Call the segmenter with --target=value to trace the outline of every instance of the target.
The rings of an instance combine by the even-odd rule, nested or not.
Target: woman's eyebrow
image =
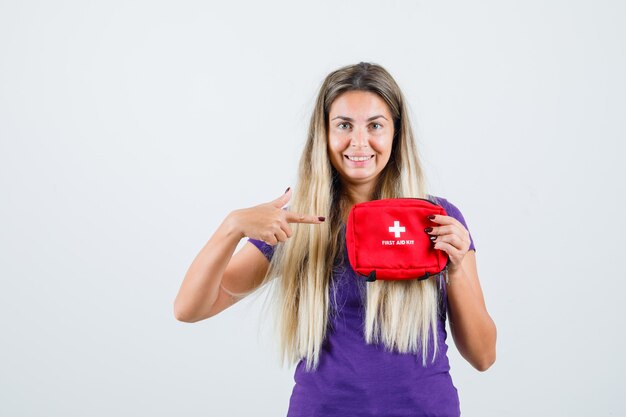
[[[331,121],[336,119],[339,118],[351,122],[355,120],[351,118],[346,116],[341,116],[341,115],[339,116],[334,117],[336,118],[331,119]],[[388,120],[382,115],[375,115],[377,116],[373,116],[367,119],[367,121],[370,121],[381,117],[386,120]]]

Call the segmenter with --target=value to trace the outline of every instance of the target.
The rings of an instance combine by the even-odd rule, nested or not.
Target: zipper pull
[[[446,265],[445,270],[445,276],[447,286],[449,284],[448,271],[448,265]]]

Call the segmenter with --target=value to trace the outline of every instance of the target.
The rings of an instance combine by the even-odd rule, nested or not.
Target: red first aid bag
[[[444,251],[434,248],[425,228],[439,226],[427,218],[431,214],[448,215],[443,207],[427,199],[419,198],[391,198],[371,201],[355,204],[349,214],[346,226],[346,242],[350,265],[359,275],[367,277],[367,281],[384,280],[426,279],[431,276],[445,272],[447,277],[448,254]]]

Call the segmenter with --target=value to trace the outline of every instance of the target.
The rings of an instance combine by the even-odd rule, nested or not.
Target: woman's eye
[[[338,126],[339,129],[343,130],[350,127],[350,124],[348,123],[342,123],[338,124]],[[373,126],[375,130],[380,130],[382,127],[382,125],[378,123],[372,123],[372,127]]]

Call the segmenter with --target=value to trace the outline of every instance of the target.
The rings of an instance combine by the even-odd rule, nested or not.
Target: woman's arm
[[[288,223],[301,223],[318,224],[324,221],[323,217],[304,215],[281,209],[289,200],[291,193],[289,187],[284,194],[271,202],[244,209],[235,210],[229,214],[193,261],[186,274],[174,302],[174,316],[180,321],[193,323],[214,316],[235,303],[246,295],[235,296],[235,293],[250,293],[261,285],[269,266],[269,262],[262,253],[249,242],[237,253],[233,254],[240,240],[245,237],[263,240],[272,246],[285,241],[293,234]]]
[[[462,356],[474,367],[480,371],[486,371],[496,360],[496,326],[487,311],[477,272],[475,250],[470,250],[464,256],[461,267],[449,272],[449,283],[447,287],[447,293],[449,309],[449,320],[454,342]]]
[[[202,320],[211,316],[211,309],[221,293],[220,285],[230,260],[239,242],[243,237],[236,225],[231,212],[226,218],[213,235],[194,259],[185,276],[174,302],[174,314],[177,320],[191,323]],[[247,275],[238,277],[239,281],[245,281],[238,285],[249,287],[254,277],[252,273],[257,271],[251,268]]]

